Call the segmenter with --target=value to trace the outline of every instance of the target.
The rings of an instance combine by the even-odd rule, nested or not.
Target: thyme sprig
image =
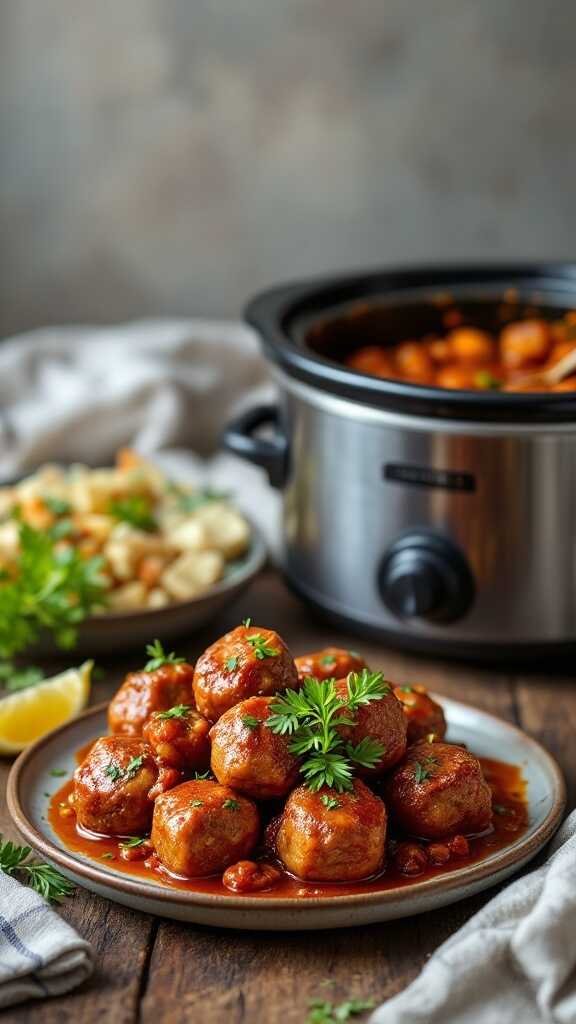
[[[50,902],[60,902],[74,891],[74,885],[58,871],[48,864],[29,860],[32,851],[29,846],[20,846],[8,840],[4,840],[0,834],[0,870],[6,874],[14,877],[21,876],[21,880],[26,882],[43,897]]]
[[[185,663],[185,658],[176,656],[175,652],[166,653],[160,640],[156,639],[153,643],[146,646],[146,652],[150,659],[144,666],[144,671],[151,672],[156,670],[166,665],[176,665]]]

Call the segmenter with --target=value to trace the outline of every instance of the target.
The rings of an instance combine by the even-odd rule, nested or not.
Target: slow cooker
[[[258,331],[278,387],[278,404],[250,409],[227,427],[226,447],[266,469],[273,485],[283,491],[283,572],[290,585],[315,608],[347,626],[403,647],[460,656],[531,656],[573,649],[576,641],[576,393],[540,394],[454,391],[373,377],[347,368],[342,361],[356,346],[419,337],[439,329],[446,295],[473,325],[494,329],[506,295],[515,295],[516,308],[554,319],[576,305],[576,265],[426,267],[331,278],[278,287],[257,296],[247,307],[246,319]]]

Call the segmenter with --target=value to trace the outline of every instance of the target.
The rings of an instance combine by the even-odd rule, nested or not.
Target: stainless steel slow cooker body
[[[227,446],[266,468],[273,483],[284,491],[284,574],[295,590],[324,614],[402,646],[459,655],[513,656],[560,651],[576,643],[576,401],[570,394],[538,395],[453,392],[372,378],[349,370],[313,344],[327,324],[326,336],[345,348],[355,334],[358,344],[366,340],[361,321],[377,306],[380,326],[389,324],[390,340],[410,336],[410,310],[421,328],[438,310],[438,292],[448,291],[461,304],[474,303],[475,317],[493,316],[502,296],[513,287],[528,304],[538,303],[552,315],[576,302],[576,267],[437,268],[365,275],[276,289],[255,299],[246,316],[261,335],[279,387],[279,406],[253,409],[227,428]]]

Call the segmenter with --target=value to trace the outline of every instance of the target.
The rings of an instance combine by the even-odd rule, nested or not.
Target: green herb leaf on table
[[[110,515],[120,522],[124,522],[144,532],[154,532],[159,527],[153,514],[153,505],[152,500],[144,495],[130,495],[124,497],[111,500],[107,510]]]
[[[314,1000],[309,1003],[309,1013],[306,1019],[306,1024],[340,1024],[365,1013],[373,1009],[376,1004],[371,1000],[350,1000],[337,1004],[323,1000]]]
[[[57,645],[65,649],[72,647],[76,641],[78,625],[92,612],[105,606],[108,584],[101,572],[103,561],[100,557],[86,559],[71,548],[59,549],[49,533],[35,529],[24,522],[19,521],[19,551],[14,578],[3,578],[0,582],[0,658],[10,659],[36,642],[43,631],[51,633]]]
[[[189,705],[179,704],[181,705],[176,705],[167,710],[156,713],[156,718],[160,720],[167,720],[177,718],[181,719],[186,717],[193,708]]]
[[[156,639],[153,643],[146,646],[146,652],[150,659],[144,666],[144,671],[151,672],[156,670],[166,665],[176,665],[185,663],[185,658],[176,656],[173,651],[167,655],[160,640]]]
[[[29,860],[32,850],[27,846],[19,846],[8,840],[4,840],[0,834],[0,870],[6,874],[15,877],[21,876],[19,880],[24,881],[48,901],[53,902],[60,902],[74,891],[74,886],[59,872],[48,864]]]

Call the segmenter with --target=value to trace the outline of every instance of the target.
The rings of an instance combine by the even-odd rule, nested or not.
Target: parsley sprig
[[[174,665],[185,663],[185,658],[176,656],[174,652],[167,654],[164,650],[163,646],[159,639],[155,639],[153,643],[146,646],[146,652],[149,656],[150,660],[144,665],[144,671],[151,672],[156,670],[167,664]]]
[[[429,755],[420,762],[418,761],[414,763],[414,778],[417,783],[421,783],[427,781],[431,778],[433,773],[432,771],[433,767],[439,763],[438,759],[433,755]]]
[[[112,762],[104,768],[104,773],[114,782],[124,778],[129,779],[135,776],[143,765],[144,761],[144,755],[142,754],[131,758],[125,769],[116,762]]]
[[[128,495],[120,498],[112,499],[109,503],[107,511],[114,518],[120,522],[124,522],[144,532],[154,532],[159,528],[153,513],[153,504],[151,499],[144,495]]]
[[[246,637],[247,643],[253,648],[255,655],[258,660],[263,660],[269,657],[274,657],[280,654],[280,649],[272,646],[267,642],[265,636],[260,633],[256,633]]]
[[[28,860],[33,850],[28,846],[20,846],[8,840],[4,840],[0,834],[0,870],[6,874],[15,877],[19,876],[44,898],[51,902],[60,902],[73,892],[74,886],[58,871],[46,863],[39,863]]]
[[[105,605],[108,584],[101,572],[103,561],[98,557],[86,559],[77,551],[70,548],[60,549],[47,532],[37,530],[21,520],[19,526],[19,551],[14,578],[0,575],[0,658],[10,659],[36,642],[43,631],[50,632],[59,648],[68,649],[75,645],[78,625],[95,610]]]
[[[303,758],[300,770],[309,788],[314,792],[326,786],[341,792],[352,789],[354,767],[374,768],[384,753],[383,745],[368,736],[355,745],[344,740],[340,728],[355,726],[354,715],[358,708],[386,695],[391,690],[380,672],[373,673],[365,669],[360,673],[350,673],[347,679],[347,692],[344,696],[337,692],[335,680],[320,681],[308,676],[299,691],[289,689],[275,699],[266,726],[279,735],[291,736],[290,751]]]
[[[181,719],[186,717],[192,709],[191,705],[180,704],[174,706],[169,709],[157,713],[156,718],[160,720],[167,720],[176,718]]]

